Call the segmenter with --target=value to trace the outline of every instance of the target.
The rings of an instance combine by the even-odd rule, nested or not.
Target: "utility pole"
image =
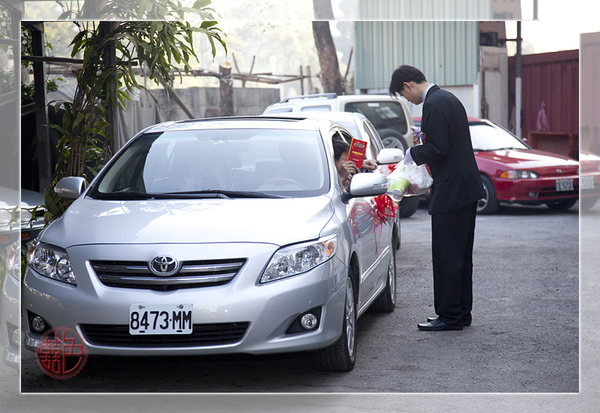
[[[517,32],[516,43],[517,49],[515,66],[516,64],[515,91],[515,133],[517,137],[521,139],[522,127],[521,113],[522,109],[522,49],[521,26],[521,21],[517,21]]]

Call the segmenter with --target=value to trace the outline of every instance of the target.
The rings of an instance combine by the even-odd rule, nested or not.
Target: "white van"
[[[324,94],[306,95],[288,98],[267,107],[262,114],[270,114],[290,112],[313,111],[332,111],[355,112],[363,114],[375,127],[386,147],[399,148],[405,151],[409,147],[413,146],[413,141],[410,126],[414,124],[412,117],[406,103],[401,99],[397,100],[387,95],[338,95],[334,93],[326,93]]]

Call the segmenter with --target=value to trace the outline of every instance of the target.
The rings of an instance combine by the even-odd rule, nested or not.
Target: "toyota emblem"
[[[156,256],[150,263],[149,269],[156,275],[161,276],[170,276],[174,274],[179,270],[179,266],[178,262],[175,258],[168,256]]]

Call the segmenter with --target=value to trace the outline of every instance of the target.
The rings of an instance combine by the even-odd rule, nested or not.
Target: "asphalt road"
[[[121,358],[91,357],[82,372],[71,380],[55,380],[42,373],[31,354],[24,349],[20,383],[22,395],[13,397],[9,407],[20,406],[24,396],[50,407],[40,393],[76,393],[67,397],[79,406],[86,398],[77,393],[148,393],[144,396],[127,396],[121,399],[136,403],[140,410],[147,411],[174,400],[214,411],[229,412],[244,407],[246,411],[265,411],[270,404],[284,403],[288,411],[362,411],[367,406],[372,411],[438,411],[440,400],[448,413],[465,404],[484,409],[464,411],[504,411],[515,403],[531,404],[551,413],[553,404],[570,406],[581,399],[579,295],[580,291],[579,262],[579,215],[577,207],[559,213],[545,208],[506,207],[495,216],[478,216],[474,256],[475,267],[473,324],[462,331],[421,332],[415,326],[433,312],[429,216],[424,208],[402,222],[402,245],[398,255],[398,306],[392,314],[368,312],[359,320],[358,359],[354,370],[348,373],[323,373],[314,371],[306,355],[169,358]],[[121,398],[102,396],[99,409],[104,411]],[[200,399],[197,395],[153,396],[149,393],[177,393],[205,393]],[[600,209],[597,205],[589,215],[599,229]],[[582,258],[582,270],[593,266]],[[591,338],[593,345],[598,343],[597,334]],[[589,227],[582,227],[582,236]]]

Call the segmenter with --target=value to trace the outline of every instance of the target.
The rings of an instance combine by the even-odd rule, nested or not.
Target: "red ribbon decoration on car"
[[[386,194],[382,194],[374,198],[375,208],[375,215],[374,217],[381,233],[379,225],[387,223],[387,218],[393,218],[396,216],[396,212],[398,208],[395,202]]]

